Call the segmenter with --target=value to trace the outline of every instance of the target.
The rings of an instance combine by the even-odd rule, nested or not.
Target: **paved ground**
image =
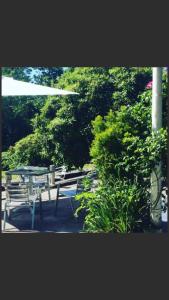
[[[33,231],[31,229],[31,215],[29,209],[20,209],[16,211],[11,211],[11,218],[6,224],[6,229],[5,233],[66,233],[78,233],[83,232],[84,214],[78,218],[74,218],[71,206],[70,198],[64,197],[60,197],[58,201],[57,212],[55,216],[55,209],[56,189],[51,189],[51,201],[48,200],[48,193],[46,192],[42,194],[43,219],[41,222],[40,215],[39,205],[37,202],[35,222],[35,227]],[[3,227],[3,213],[4,209],[5,197],[6,197],[5,192],[2,192],[2,203],[1,207],[2,215],[2,229]],[[77,185],[73,185],[68,187],[64,187],[60,189],[61,192],[67,190],[75,190],[76,186]],[[164,222],[164,232],[168,232],[168,228],[166,216]],[[78,201],[74,201],[75,209],[78,205]]]
[[[70,198],[63,197],[59,197],[57,209],[57,213],[55,216],[55,205],[56,193],[56,189],[51,190],[51,191],[51,201],[48,200],[48,193],[46,192],[42,194],[43,220],[41,221],[40,217],[39,204],[37,203],[36,211],[35,226],[34,231],[31,230],[31,215],[29,209],[21,208],[11,212],[11,218],[7,221],[6,225],[6,229],[5,233],[13,233],[32,232],[36,233],[40,232],[49,233],[47,232],[60,233],[78,233],[83,231],[83,225],[84,215],[82,215],[78,218],[74,218],[71,206]],[[3,217],[5,193],[4,191],[2,194],[2,228],[3,226]],[[71,186],[67,188],[64,187],[60,189],[61,192],[65,190],[74,190],[76,186]],[[74,201],[75,209],[79,203],[77,201]]]

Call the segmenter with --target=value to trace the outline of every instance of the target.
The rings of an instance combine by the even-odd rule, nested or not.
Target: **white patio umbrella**
[[[68,95],[79,94],[74,92],[53,88],[40,85],[27,82],[19,81],[9,77],[2,76],[2,96],[34,96],[53,95]]]

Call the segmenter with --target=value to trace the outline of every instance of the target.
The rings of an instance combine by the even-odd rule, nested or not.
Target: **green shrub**
[[[81,204],[77,211],[77,213],[83,209],[86,211],[85,224],[85,230],[89,232],[128,232],[143,231],[150,223],[149,217],[150,191],[150,178],[152,171],[159,162],[162,161],[162,176],[166,179],[167,133],[166,122],[164,122],[164,127],[157,132],[152,133],[151,124],[151,106],[152,90],[146,90],[138,94],[137,101],[126,106],[122,106],[116,111],[111,110],[106,117],[99,116],[92,122],[93,126],[93,135],[94,137],[90,151],[93,163],[96,167],[99,177],[99,186],[95,193],[87,192],[77,196]],[[167,101],[165,92],[163,95],[163,101]],[[166,110],[162,110],[165,117]]]
[[[149,178],[151,173],[151,172],[157,163],[162,158],[166,156],[167,142],[167,130],[162,128],[156,133],[152,134],[149,127],[149,109],[146,109],[142,103],[142,117],[138,110],[137,104],[131,108],[121,107],[121,110],[117,112],[111,112],[104,118],[98,116],[93,123],[93,130],[94,138],[91,149],[91,154],[94,163],[99,171],[100,177],[103,179],[108,180],[109,176],[113,175],[116,179],[121,176],[134,180],[136,176],[140,182],[143,183],[143,178]],[[166,165],[165,160],[162,165]]]
[[[46,148],[42,146],[45,142],[45,137],[42,138],[39,134],[35,133],[29,135],[23,139],[16,143],[14,147],[10,147],[8,151],[3,153],[2,158],[2,165],[4,169],[10,169],[15,168],[22,165],[32,165],[36,166],[36,165],[40,166],[44,166],[49,163],[49,162],[47,158]]]
[[[116,233],[126,233],[138,231],[143,231],[143,228],[146,228],[147,224],[147,219],[148,209],[145,195],[146,191],[142,191],[137,183],[132,183],[128,180],[117,179],[105,184],[100,186],[98,190],[94,193],[90,192],[85,192],[81,194],[76,196],[76,200],[80,201],[80,206],[76,212],[77,216],[80,212],[80,211],[85,209],[87,214],[86,213],[84,229],[86,232],[97,233],[103,232],[107,233],[111,232]]]

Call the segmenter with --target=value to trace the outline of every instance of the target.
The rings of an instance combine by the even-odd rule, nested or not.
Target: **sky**
[[[36,67],[33,68],[32,66],[32,72],[30,74],[31,81],[34,81],[32,80],[34,75],[38,73],[39,71],[34,68]],[[64,72],[68,67],[63,67]]]

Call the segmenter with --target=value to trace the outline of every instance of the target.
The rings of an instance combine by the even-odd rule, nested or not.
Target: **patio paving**
[[[20,208],[15,211],[12,211],[10,220],[7,220],[6,225],[6,229],[4,233],[38,233],[42,232],[47,233],[51,232],[52,233],[79,233],[83,231],[84,214],[83,214],[77,218],[74,217],[71,206],[70,199],[66,197],[60,196],[58,201],[57,212],[55,216],[55,209],[56,189],[51,189],[51,201],[48,200],[48,193],[46,192],[42,193],[42,199],[43,219],[41,222],[40,217],[39,203],[38,202],[36,208],[35,225],[34,230],[31,230],[31,217],[30,210],[26,208]],[[2,207],[1,211],[2,215],[2,228],[3,226],[3,219],[5,192],[2,192],[2,203],[1,207]],[[72,186],[60,188],[60,192],[66,190],[72,190],[77,187],[73,184]],[[78,202],[74,200],[75,209],[78,205]]]

